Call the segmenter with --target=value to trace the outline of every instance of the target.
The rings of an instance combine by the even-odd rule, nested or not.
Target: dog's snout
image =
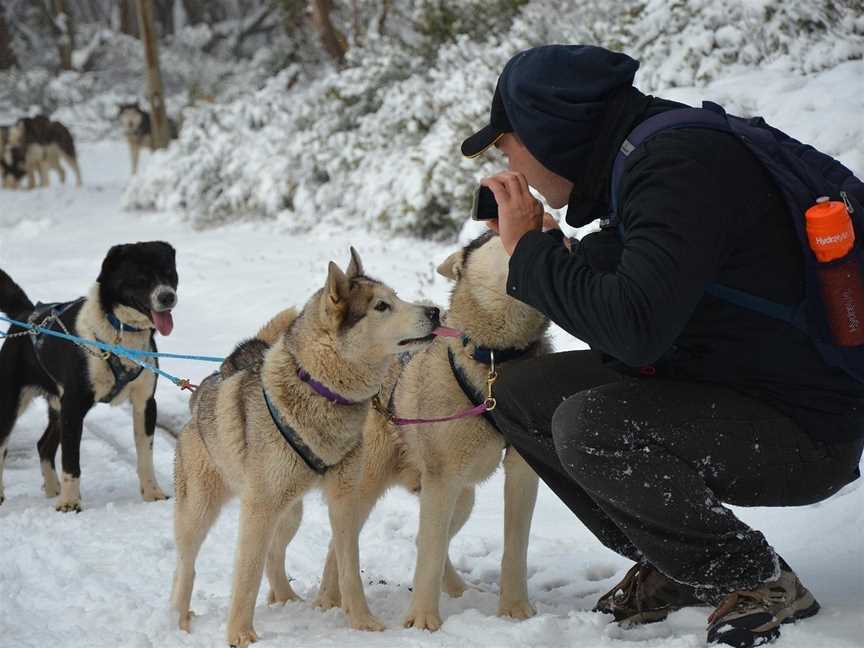
[[[425,310],[427,317],[430,321],[436,325],[440,324],[440,309],[436,307],[427,307]]]
[[[160,307],[166,309],[173,308],[177,302],[177,297],[175,292],[171,290],[163,290],[157,294],[157,302]]]

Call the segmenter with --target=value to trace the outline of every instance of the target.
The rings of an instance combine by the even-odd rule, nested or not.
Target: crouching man
[[[804,296],[804,258],[781,194],[756,157],[732,134],[701,128],[681,128],[662,132],[629,155],[617,195],[618,225],[587,236],[566,249],[560,231],[542,232],[543,207],[528,191],[532,185],[553,208],[568,207],[567,222],[578,227],[609,214],[611,169],[626,137],[644,120],[682,105],[643,94],[631,86],[639,63],[625,55],[589,46],[547,46],[520,53],[510,60],[501,74],[492,101],[490,123],[463,143],[462,154],[473,158],[494,145],[506,158],[510,169],[484,180],[498,201],[499,218],[492,222],[510,256],[508,291],[590,345],[592,350],[560,353],[516,365],[498,382],[495,417],[506,438],[603,544],[636,563],[623,581],[599,601],[596,609],[629,624],[662,620],[673,610],[692,605],[718,606],[709,619],[708,641],[744,648],[777,638],[780,624],[816,614],[820,605],[761,533],[740,521],[724,503],[748,506],[795,506],[821,501],[858,477],[864,434],[864,386],[839,369],[829,367],[802,330],[705,293],[707,284],[716,283],[783,304],[799,304]]]

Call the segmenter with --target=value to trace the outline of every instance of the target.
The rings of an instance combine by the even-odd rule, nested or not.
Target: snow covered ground
[[[172,502],[143,503],[139,495],[129,410],[98,405],[86,419],[82,451],[83,513],[60,515],[40,493],[41,479],[35,445],[47,421],[43,404],[31,406],[12,435],[5,479],[7,500],[0,508],[0,646],[37,648],[223,646],[237,521],[237,505],[227,507],[201,552],[192,606],[197,613],[191,634],[181,634],[167,608],[173,565]],[[369,272],[396,286],[402,296],[446,302],[448,286],[433,270],[453,247],[404,239],[376,240],[370,233],[322,228],[299,236],[271,223],[246,224],[196,232],[171,213],[125,213],[118,207],[129,174],[125,146],[117,141],[82,145],[83,189],[55,186],[34,192],[0,192],[0,263],[35,300],[60,300],[82,295],[95,278],[106,250],[113,243],[155,239],[168,240],[176,246],[180,281],[175,333],[160,342],[161,351],[222,355],[283,306],[302,303],[324,280],[327,260],[347,263],[349,243],[358,247]],[[371,608],[391,628],[383,633],[352,632],[340,610],[321,612],[306,602],[268,609],[263,586],[255,621],[262,646],[559,647],[590,648],[638,644],[647,648],[693,648],[703,645],[706,609],[680,611],[666,622],[626,632],[590,610],[598,596],[619,580],[629,563],[602,547],[546,488],[541,488],[529,549],[529,590],[540,614],[522,623],[495,617],[503,519],[502,480],[498,473],[479,491],[474,515],[451,545],[455,566],[475,589],[460,599],[443,598],[444,627],[437,634],[401,629],[415,560],[416,499],[401,491],[392,491],[376,508],[361,537],[361,560]],[[777,648],[861,648],[864,634],[864,489],[854,483],[823,504],[793,509],[738,509],[741,517],[764,531],[824,606],[820,616],[784,630]],[[320,496],[309,495],[303,525],[288,551],[287,566],[298,592],[309,601],[316,595],[330,530]],[[157,396],[162,424],[177,429],[186,415],[187,395],[161,380]],[[156,475],[163,489],[172,490],[173,439],[160,430],[155,443]],[[761,95],[785,110],[803,84],[792,80],[763,87]],[[862,125],[839,104],[827,138],[861,132]],[[167,371],[197,381],[213,367],[183,362],[164,362]],[[864,162],[860,148],[839,150],[852,165]],[[843,81],[861,79],[862,65],[837,77]],[[574,348],[581,344],[557,333],[558,348]],[[790,124],[806,120],[805,108],[790,115]],[[740,84],[758,88],[761,79],[750,77]],[[679,91],[675,98],[694,99],[698,93]],[[819,144],[809,131],[798,135]],[[734,97],[734,83],[721,88]]]

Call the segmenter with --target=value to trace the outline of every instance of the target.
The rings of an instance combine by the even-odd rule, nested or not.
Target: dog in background
[[[0,349],[0,503],[4,498],[2,476],[9,437],[16,421],[33,397],[42,396],[48,400],[49,423],[37,446],[44,478],[43,489],[48,497],[60,496],[55,509],[64,512],[81,510],[79,455],[84,418],[96,402],[116,405],[131,400],[140,491],[145,501],[168,499],[156,482],[153,465],[153,440],[157,412],[155,399],[156,375],[124,358],[95,351],[88,352],[69,341],[50,336],[21,335],[7,338]],[[34,305],[20,287],[0,269],[0,309],[12,319],[40,324],[52,313],[57,319],[45,324],[47,328],[134,349],[155,351],[154,330],[167,337],[173,329],[172,309],[176,304],[177,277],[174,248],[163,241],[112,246],[103,262],[99,277],[87,296],[71,302]],[[57,446],[62,444],[62,481],[58,481],[55,466]],[[23,332],[23,328],[13,324],[9,331],[10,335]]]
[[[9,146],[9,139],[11,126],[7,125],[0,125],[0,186],[9,189],[15,189],[19,188],[21,179],[26,175],[24,156],[21,148]]]
[[[268,323],[255,338],[238,346],[215,375],[204,381],[190,404],[193,416],[178,438],[175,463],[175,534],[177,562],[171,598],[182,630],[190,630],[190,605],[196,556],[221,507],[233,495],[241,499],[240,524],[227,629],[228,644],[241,647],[257,640],[252,620],[263,571],[271,586],[269,601],[273,603],[297,599],[285,573],[285,550],[301,522],[303,494],[319,486],[327,498],[357,480],[364,450],[361,444],[363,423],[394,359],[400,353],[421,349],[431,342],[439,325],[439,309],[400,300],[391,288],[365,275],[359,257],[354,250],[346,273],[330,262],[326,285],[312,296],[299,315],[289,308]],[[357,553],[342,553],[352,547],[342,526],[355,527],[349,515],[331,515],[341,585],[347,590],[360,590],[357,607],[346,609],[353,628],[383,629],[372,617],[362,595]]]
[[[49,170],[54,169],[60,177],[61,181],[65,183],[66,173],[60,162],[61,158],[71,167],[76,176],[76,185],[81,187],[81,177],[74,140],[68,129],[61,122],[49,120],[44,114],[33,117],[20,118],[9,130],[9,146],[23,150],[24,165],[28,179],[28,190],[36,187],[36,175],[39,175],[39,185],[45,187],[49,186]]]
[[[530,526],[538,487],[538,477],[513,447],[508,448],[489,415],[398,428],[389,421],[392,414],[408,419],[435,419],[447,417],[483,402],[492,353],[497,372],[518,360],[548,353],[552,348],[547,336],[548,319],[534,309],[506,295],[507,256],[499,237],[488,232],[443,261],[437,272],[455,282],[445,324],[462,332],[464,338],[437,338],[429,347],[413,356],[403,368],[397,364],[394,377],[382,393],[383,411],[371,411],[363,433],[363,468],[358,481],[344,480],[328,500],[331,519],[346,519],[342,529],[350,535],[351,555],[356,555],[360,529],[377,501],[390,486],[399,485],[419,495],[420,515],[412,601],[404,626],[435,631],[443,624],[438,604],[442,587],[450,596],[459,597],[467,588],[448,557],[449,542],[471,516],[476,486],[491,475],[503,461],[505,474],[504,497],[504,543],[498,615],[521,619],[535,615],[527,593],[527,550]],[[368,609],[362,588],[345,589],[339,555],[332,545],[338,541],[334,532],[316,605],[323,608]]]
[[[148,112],[142,109],[137,101],[133,103],[118,104],[117,118],[126,137],[129,148],[133,175],[137,174],[140,152],[142,148],[153,149],[151,116]],[[170,118],[168,120],[170,140],[176,140],[178,136],[178,124]]]
[[[0,157],[0,183],[4,188],[11,189],[16,189],[20,188],[21,182],[26,175],[25,160],[24,153],[20,147],[7,147],[5,152]]]

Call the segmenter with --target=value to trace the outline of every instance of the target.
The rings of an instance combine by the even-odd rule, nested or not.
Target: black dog
[[[142,497],[148,501],[167,499],[154,478],[152,447],[156,418],[155,388],[156,375],[127,360],[93,349],[88,351],[71,342],[47,335],[36,336],[23,335],[6,339],[0,351],[0,503],[4,500],[2,476],[8,439],[16,420],[34,396],[43,395],[49,403],[49,424],[37,446],[42,466],[45,495],[52,497],[60,494],[57,511],[80,511],[79,454],[84,417],[97,401],[117,405],[128,399],[132,402],[138,473]],[[136,349],[156,350],[154,329],[163,335],[169,335],[174,327],[171,310],[177,303],[176,287],[178,283],[174,248],[163,241],[113,246],[105,258],[96,284],[87,296],[71,302],[33,305],[22,289],[0,269],[0,309],[12,319],[40,324],[57,331]],[[58,444],[62,444],[62,483],[58,481],[54,465]],[[21,327],[12,325],[8,334],[23,332]]]

